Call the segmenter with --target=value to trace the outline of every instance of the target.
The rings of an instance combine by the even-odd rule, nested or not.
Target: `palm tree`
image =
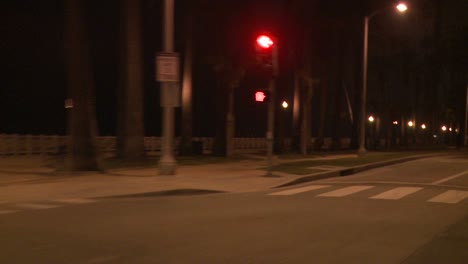
[[[68,123],[68,131],[69,135],[66,168],[73,171],[94,170],[98,169],[97,155],[95,138],[97,129],[95,111],[94,88],[93,79],[90,68],[89,51],[83,14],[83,1],[79,0],[67,0],[65,12],[66,12],[66,39],[65,43],[67,78],[69,98],[73,101],[73,107],[70,109]]]
[[[117,138],[118,152],[118,156],[123,159],[130,160],[138,159],[144,157],[144,139],[143,104],[143,81],[141,31],[141,4],[140,0],[122,0],[122,9],[125,18],[123,23],[124,33],[123,41],[124,43],[122,53],[122,82],[119,88],[119,110]]]

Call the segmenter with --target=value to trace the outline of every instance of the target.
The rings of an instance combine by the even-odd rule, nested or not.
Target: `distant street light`
[[[409,121],[408,124],[409,127],[413,127],[414,126],[414,122],[413,121]]]
[[[447,127],[445,125],[441,127],[442,132],[443,131],[446,131],[447,129]]]
[[[422,124],[421,127],[423,130],[427,128],[425,124]]]
[[[403,3],[399,3],[396,7],[398,11],[403,12],[404,12],[408,9],[407,5]]]
[[[359,145],[358,154],[362,154],[366,153],[365,142],[365,127],[366,105],[367,83],[367,74],[368,52],[368,33],[369,23],[370,19],[385,9],[381,9],[374,12],[369,15],[365,16],[364,23],[364,33],[363,56],[363,70],[362,91],[361,110],[361,114],[359,140]],[[404,12],[409,8],[405,4],[399,3],[395,8],[400,12]]]
[[[394,120],[396,121],[393,121],[393,125],[398,125],[398,121]]]
[[[372,115],[368,117],[368,121],[372,123],[373,121],[374,123],[374,119],[375,120],[373,116]]]
[[[285,101],[282,102],[282,106],[284,109],[288,108],[289,104]]]

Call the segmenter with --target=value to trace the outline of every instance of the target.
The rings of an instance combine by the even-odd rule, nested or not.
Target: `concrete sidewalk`
[[[160,176],[156,167],[144,168],[131,168],[110,170],[103,173],[96,172],[76,173],[57,172],[52,168],[45,166],[43,159],[31,157],[9,157],[0,159],[0,203],[6,203],[77,198],[90,198],[112,196],[127,195],[150,192],[161,192],[175,190],[207,190],[225,192],[251,192],[267,190],[275,187],[292,185],[314,180],[352,174],[359,171],[416,159],[434,156],[435,155],[420,155],[377,163],[367,164],[351,168],[344,168],[308,175],[297,175],[275,172],[275,177],[265,177],[265,161],[252,159],[220,163],[185,166],[178,166],[176,175],[170,176]],[[329,155],[325,157],[318,157],[315,159],[325,159],[342,158],[343,155]],[[291,160],[282,160],[276,162],[293,162],[305,159],[293,159]]]

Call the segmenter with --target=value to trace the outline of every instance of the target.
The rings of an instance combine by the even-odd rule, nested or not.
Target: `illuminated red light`
[[[265,93],[261,91],[257,91],[255,94],[255,100],[258,102],[265,102],[263,101],[267,98],[266,97]]]
[[[256,40],[258,45],[263,48],[269,48],[274,44],[273,40],[269,37],[265,35],[260,35]]]

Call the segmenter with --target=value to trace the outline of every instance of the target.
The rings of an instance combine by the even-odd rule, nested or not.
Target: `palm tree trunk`
[[[67,156],[66,163],[66,168],[73,171],[94,170],[98,169],[96,145],[96,124],[94,90],[89,58],[89,51],[83,15],[83,1],[79,0],[68,0],[66,3],[66,40],[65,45],[68,89],[69,97],[73,102],[73,107],[70,109],[68,123],[68,131],[69,135]]]
[[[124,13],[124,36],[123,40],[124,44],[122,55],[123,64],[122,83],[120,88],[119,101],[119,120],[117,136],[118,138],[118,157],[128,160],[134,160],[144,157],[144,132],[143,109],[143,82],[142,59],[141,30],[141,11],[140,0],[124,0],[122,3],[122,10]]]

